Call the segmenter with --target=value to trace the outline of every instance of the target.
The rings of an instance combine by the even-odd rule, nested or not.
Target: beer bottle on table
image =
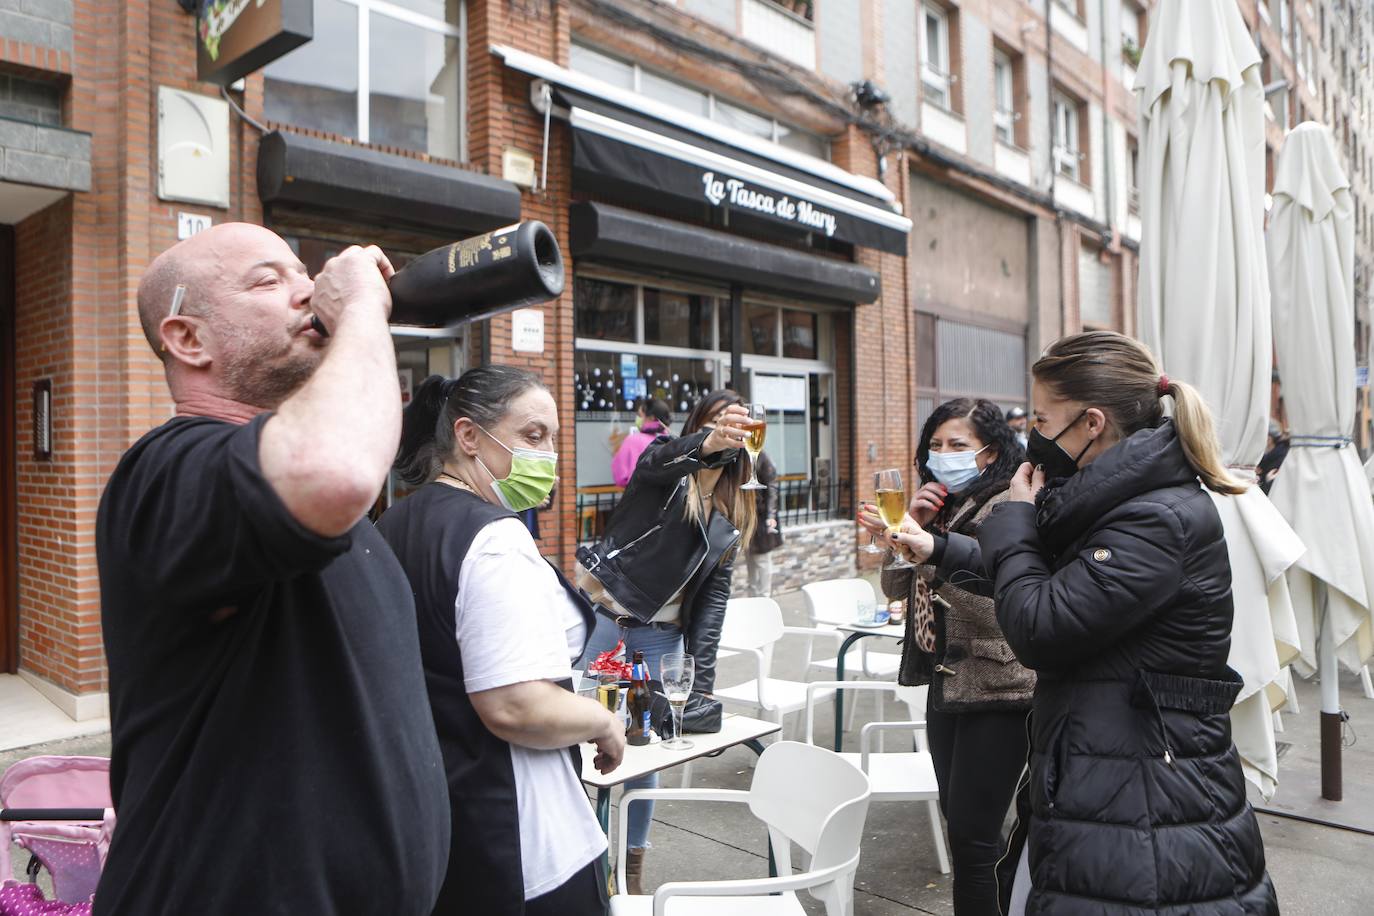
[[[650,687],[648,669],[642,651],[634,651],[631,678],[631,685],[626,701],[629,718],[626,740],[629,745],[640,746],[649,744],[651,736],[652,702],[652,691]]]

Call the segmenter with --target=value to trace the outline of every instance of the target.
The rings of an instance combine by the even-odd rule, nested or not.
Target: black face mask
[[[1056,441],[1075,426],[1086,414],[1085,410],[1052,439],[1046,437],[1036,428],[1031,431],[1027,447],[1028,460],[1035,466],[1042,468],[1047,481],[1071,477],[1079,471],[1078,463],[1092,444],[1091,439],[1076,457],[1071,457]]]

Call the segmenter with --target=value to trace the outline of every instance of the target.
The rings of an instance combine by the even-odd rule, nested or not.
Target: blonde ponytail
[[[1175,407],[1173,419],[1185,456],[1207,488],[1220,494],[1237,495],[1246,491],[1248,485],[1230,474],[1223,462],[1211,412],[1198,391],[1189,384],[1170,380],[1165,392],[1174,399]]]
[[[1248,485],[1231,475],[1223,463],[1211,412],[1198,391],[1187,383],[1172,381],[1162,374],[1151,351],[1141,342],[1116,332],[1094,331],[1070,336],[1053,343],[1032,368],[1032,375],[1062,398],[1101,408],[1123,437],[1160,424],[1164,417],[1161,401],[1166,394],[1175,401],[1174,424],[1186,458],[1208,490],[1232,496],[1246,491]]]

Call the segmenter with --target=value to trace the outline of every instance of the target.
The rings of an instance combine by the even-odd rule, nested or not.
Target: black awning
[[[893,211],[887,201],[820,177],[613,104],[560,86],[554,89],[556,100],[568,108],[570,125],[574,128],[573,163],[574,181],[587,186],[603,186],[608,182],[700,206],[716,207],[770,222],[787,235],[809,232],[904,256],[911,222]]]
[[[452,167],[306,136],[276,131],[263,136],[259,150],[257,171],[259,195],[265,204],[282,203],[301,205],[361,220],[414,227],[456,236],[479,233],[519,221],[521,213],[521,196],[517,186],[496,178]]]
[[[812,253],[797,251],[599,203],[581,202],[571,206],[569,248],[573,256],[651,268],[728,283],[737,282],[753,289],[852,303],[873,303],[880,295],[880,276],[872,270]]]

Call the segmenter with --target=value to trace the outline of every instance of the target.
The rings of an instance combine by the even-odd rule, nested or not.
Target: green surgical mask
[[[497,479],[476,455],[477,462],[492,480],[492,489],[502,505],[514,512],[521,512],[541,505],[548,497],[552,490],[556,480],[557,453],[524,448],[511,449],[485,429],[478,426],[486,435],[512,455],[511,471],[505,478]]]

